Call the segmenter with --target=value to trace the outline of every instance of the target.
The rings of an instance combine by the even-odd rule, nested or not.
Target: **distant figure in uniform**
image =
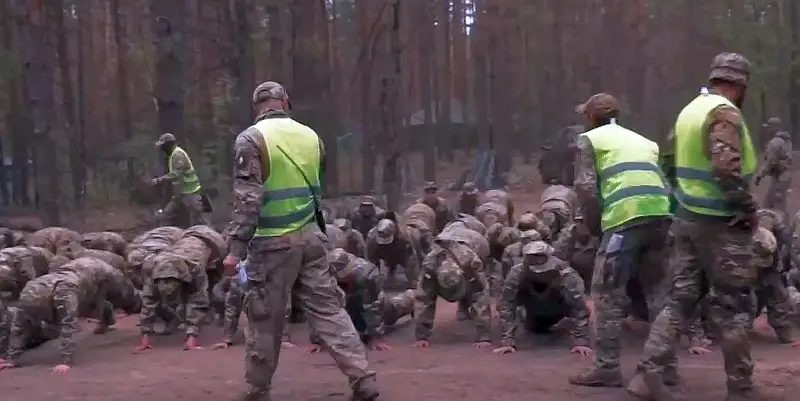
[[[781,119],[772,116],[763,126],[772,137],[768,143],[764,156],[764,163],[760,171],[756,176],[754,184],[759,185],[761,180],[768,175],[772,179],[763,206],[767,208],[779,210],[786,213],[786,199],[791,187],[792,144],[790,134],[781,128]]]
[[[163,133],[155,144],[168,156],[168,173],[152,180],[151,185],[156,186],[163,182],[168,181],[172,183],[172,198],[162,211],[164,220],[169,222],[173,225],[185,228],[194,225],[203,225],[212,226],[204,214],[204,208],[202,194],[202,187],[192,162],[188,155],[181,147],[177,146],[175,136],[170,133]],[[182,207],[189,215],[190,221],[185,224],[177,224],[176,220]]]

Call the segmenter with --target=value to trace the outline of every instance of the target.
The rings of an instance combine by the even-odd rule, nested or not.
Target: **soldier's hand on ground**
[[[322,347],[321,346],[316,344],[312,344],[306,351],[307,354],[314,354],[319,353],[322,349]]]
[[[230,275],[234,275],[236,268],[240,261],[239,257],[229,254],[223,259],[223,266],[225,270],[224,274]]]
[[[582,356],[588,356],[592,354],[592,349],[586,346],[574,346],[570,351],[571,354],[576,354]]]
[[[688,350],[691,355],[700,356],[706,355],[712,352],[710,350],[704,346],[697,345],[689,348],[689,350]]]
[[[193,350],[198,350],[203,348],[199,346],[199,345],[195,336],[190,335],[186,338],[183,349],[184,350],[188,351]]]
[[[501,355],[514,353],[516,352],[516,348],[511,346],[505,346],[494,349],[492,352],[496,355]]]
[[[139,347],[138,345],[134,350],[134,353],[140,353],[146,350],[154,348],[151,344],[147,335],[143,335],[140,341]]]
[[[417,348],[428,348],[430,345],[428,341],[424,340],[419,340],[414,343],[413,346]]]
[[[491,347],[491,342],[487,341],[481,341],[473,343],[473,347],[477,349],[481,349]]]
[[[386,351],[391,350],[392,347],[386,343],[382,341],[378,340],[372,340],[369,345],[369,349],[376,351]]]
[[[233,345],[225,341],[221,342],[219,342],[211,346],[211,350],[226,349]]]
[[[59,364],[51,368],[51,372],[55,373],[59,375],[63,375],[67,373],[70,369],[70,366],[62,364]]]
[[[288,349],[296,347],[296,345],[288,341],[282,341],[281,346],[282,349]]]
[[[0,359],[0,370],[13,368],[17,367],[17,365],[9,361],[2,359]]]

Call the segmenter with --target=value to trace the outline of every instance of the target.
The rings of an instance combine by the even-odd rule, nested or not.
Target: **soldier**
[[[669,397],[657,378],[665,357],[674,352],[676,333],[694,313],[703,294],[708,297],[710,319],[719,333],[727,380],[727,401],[763,400],[772,398],[770,392],[754,384],[752,378],[754,362],[751,356],[747,329],[755,300],[752,295],[756,281],[753,263],[753,234],[757,229],[757,204],[750,191],[746,177],[756,171],[757,155],[741,112],[749,77],[749,61],[738,53],[721,53],[715,57],[711,65],[710,90],[705,90],[682,110],[675,125],[675,161],[678,184],[675,190],[678,203],[672,225],[675,236],[674,265],[671,269],[677,272],[668,301],[652,325],[636,375],[626,390],[632,395],[643,398]]]
[[[273,375],[277,365],[285,319],[283,315],[295,280],[300,281],[296,294],[307,312],[309,325],[318,334],[339,367],[348,377],[354,392],[354,401],[374,401],[379,395],[375,382],[375,373],[368,370],[366,352],[342,304],[338,287],[329,269],[324,242],[318,233],[321,229],[314,221],[320,212],[318,199],[320,180],[324,166],[324,152],[322,142],[314,131],[289,117],[289,99],[284,88],[276,82],[266,82],[259,85],[253,93],[253,104],[258,116],[255,124],[240,133],[235,142],[234,190],[236,194],[228,256],[223,260],[228,273],[233,273],[240,260],[247,256],[245,296],[247,300],[245,311],[248,318],[245,366],[245,376],[249,388],[238,401],[269,401]],[[364,228],[353,220],[353,226],[360,231]]]
[[[429,340],[432,335],[435,315],[437,298],[441,297],[448,302],[460,304],[460,309],[469,313],[469,317],[476,325],[476,337],[473,345],[477,348],[486,348],[491,346],[490,332],[491,328],[491,313],[488,283],[484,271],[483,264],[477,254],[471,250],[469,246],[462,244],[451,244],[448,248],[448,255],[442,263],[428,263],[424,264],[416,301],[416,310],[415,347],[426,349],[429,345]]]
[[[419,272],[420,256],[413,241],[405,227],[400,226],[394,221],[387,218],[380,220],[367,237],[367,253],[369,261],[377,266],[383,261],[388,269],[388,277],[394,277],[396,266],[402,266],[407,280],[408,288],[416,288]]]
[[[787,222],[787,218],[783,212],[773,209],[760,208],[757,213],[759,223],[759,227],[763,227],[771,232],[774,236],[777,242],[777,255],[776,268],[781,275],[785,275],[791,268],[791,247],[793,239],[792,231]]]
[[[469,229],[477,232],[482,235],[486,235],[486,226],[482,222],[472,215],[467,214],[459,213],[454,221],[447,225],[449,226],[447,227],[460,225]]]
[[[403,214],[403,221],[406,226],[415,228],[419,233],[419,241],[422,254],[427,254],[431,249],[434,239],[434,233],[437,224],[435,211],[427,205],[423,203],[414,203],[407,208]]]
[[[78,233],[69,229],[61,227],[48,227],[37,231],[32,234],[28,242],[30,246],[41,247],[46,249],[52,253],[56,253],[59,244],[67,244],[72,243],[79,244],[83,242],[83,237]]]
[[[584,127],[580,125],[573,125],[567,127],[560,132],[551,146],[543,146],[544,154],[539,163],[538,169],[544,185],[565,185],[572,186],[574,178],[574,170],[573,163],[575,152],[575,145],[577,141],[577,136],[584,132]]]
[[[394,296],[389,296],[384,293],[381,276],[378,267],[368,261],[348,253],[342,249],[337,249],[329,254],[331,268],[338,283],[345,295],[346,309],[352,321],[362,340],[370,349],[378,351],[390,350],[391,348],[384,340],[386,333],[386,326],[394,325],[401,317],[408,315],[414,316],[414,291],[410,290]],[[321,345],[318,337],[312,333],[312,346],[309,352],[314,353],[321,351]]]
[[[143,269],[145,273],[145,283],[141,296],[143,305],[140,315],[140,329],[142,336],[136,351],[140,352],[152,348],[148,335],[155,333],[153,327],[159,305],[166,309],[185,310],[186,336],[183,350],[194,350],[200,348],[197,343],[199,332],[210,306],[209,293],[209,272],[214,270],[222,254],[226,249],[226,244],[220,235],[207,226],[193,226],[186,230],[181,238],[169,248],[148,259]],[[168,322],[175,322],[174,315],[172,319],[164,319]]]
[[[9,229],[4,227],[0,227],[0,249],[12,247],[25,245],[26,241],[25,236],[23,233]]]
[[[16,246],[0,250],[0,356],[4,355],[8,347],[7,343],[10,318],[7,308],[15,303],[26,283],[49,272],[49,260],[54,256],[44,248]]]
[[[483,199],[481,203],[487,203],[491,202],[498,203],[505,206],[509,221],[508,223],[509,225],[513,224],[514,209],[514,205],[508,192],[504,190],[495,189],[487,191],[483,196]]]
[[[481,203],[476,210],[475,216],[488,228],[496,223],[506,226],[507,225],[511,225],[511,218],[505,203],[503,203],[492,201]]]
[[[74,362],[75,343],[72,336],[79,330],[78,317],[92,317],[100,321],[94,331],[97,335],[104,333],[115,323],[114,308],[118,308],[129,314],[137,312],[141,303],[133,287],[123,274],[106,263],[94,258],[80,258],[66,264],[59,270],[39,277],[27,283],[23,289],[16,305],[11,308],[11,326],[8,351],[6,359],[0,361],[0,370],[19,366],[19,358],[31,337],[39,337],[43,335],[42,328],[49,326],[59,333],[62,362],[51,370],[56,374],[65,374]]]
[[[503,273],[502,268],[503,256],[507,247],[512,244],[519,241],[521,237],[521,232],[518,228],[503,226],[496,222],[493,226],[488,229],[486,236],[489,244],[490,254],[490,260],[485,262],[486,273],[490,284],[490,293],[495,296],[491,289],[495,287],[499,287],[499,285],[494,285],[495,282],[502,281]]]
[[[170,182],[172,186],[172,197],[162,212],[165,220],[174,224],[181,208],[189,213],[189,221],[186,226],[201,224],[211,226],[210,222],[205,215],[205,209],[203,195],[203,190],[196,171],[191,160],[188,155],[181,147],[177,146],[175,136],[170,133],[163,133],[156,143],[156,147],[162,150],[167,155],[168,161],[168,173],[151,180],[151,185],[156,186],[163,182]]]
[[[475,214],[479,199],[480,193],[473,182],[465,182],[458,199],[458,213],[462,213],[471,215]]]
[[[435,233],[437,234],[443,230],[446,224],[455,219],[455,215],[445,199],[439,197],[437,193],[438,189],[438,185],[434,182],[426,182],[424,188],[424,195],[415,202],[425,204],[435,211],[436,222]]]
[[[791,303],[788,292],[778,267],[779,263],[777,241],[772,232],[766,227],[761,225],[754,235],[754,263],[758,270],[758,283],[755,290],[757,305],[750,323],[752,329],[752,321],[760,315],[762,310],[766,307],[768,322],[775,332],[777,338],[780,343],[789,344],[793,342],[792,330],[794,326],[790,320],[791,312]]]
[[[334,221],[333,225],[340,229],[343,234],[343,244],[342,248],[346,251],[360,258],[366,258],[366,242],[363,235],[352,227],[352,221],[342,218]]]
[[[502,328],[502,346],[494,350],[494,354],[504,354],[516,352],[515,338],[517,329],[517,319],[516,314],[517,306],[523,306],[525,311],[525,326],[527,330],[539,334],[548,333],[552,327],[566,318],[571,318],[573,322],[572,336],[573,340],[571,353],[586,356],[592,352],[589,346],[589,312],[584,295],[584,283],[580,276],[565,262],[553,256],[553,247],[542,241],[535,241],[524,246],[524,262],[513,266],[504,280],[499,312]]]
[[[539,213],[543,222],[549,226],[551,233],[555,233],[553,241],[558,240],[558,234],[571,222],[576,210],[578,201],[577,196],[572,188],[562,185],[551,185],[544,190],[540,198],[540,208]]]
[[[329,251],[338,247],[343,247],[345,243],[344,231],[337,226],[333,224],[326,224],[326,228],[325,233],[320,232],[321,238],[324,238],[327,243],[328,251]]]
[[[540,220],[535,214],[528,211],[521,215],[519,220],[516,225],[519,230],[523,231],[532,230],[536,230],[540,235],[543,241],[548,242],[548,243],[552,241],[552,235],[549,227]]]
[[[505,278],[512,267],[523,262],[523,250],[526,245],[535,241],[541,241],[541,235],[535,230],[529,230],[525,231],[521,231],[519,240],[506,247],[503,253],[501,264],[501,275],[498,277],[489,276],[492,297],[498,297],[502,295],[502,286]]]
[[[591,284],[591,294],[596,308],[597,338],[594,367],[569,378],[570,384],[587,386],[621,387],[620,360],[622,325],[630,299],[626,290],[632,282],[641,285],[653,314],[658,311],[665,284],[667,251],[666,240],[670,220],[668,190],[665,186],[658,162],[658,145],[640,135],[617,124],[620,109],[617,100],[609,94],[601,93],[592,96],[575,110],[588,118],[590,130],[578,137],[578,156],[575,167],[575,190],[580,202],[579,209],[583,212],[585,224],[594,235],[602,236]]]
[[[773,136],[768,143],[764,156],[764,163],[761,169],[756,175],[754,183],[757,187],[765,176],[771,177],[771,181],[764,204],[765,207],[779,210],[786,213],[786,198],[789,191],[791,191],[791,177],[790,173],[792,161],[792,146],[791,137],[788,132],[782,129],[780,119],[776,117],[771,117],[764,126],[768,134]]]
[[[576,214],[572,223],[564,228],[553,245],[554,249],[554,255],[560,259],[568,263],[578,272],[585,282],[591,282],[597,252],[599,245],[599,238],[595,236],[591,233],[586,225],[582,214]]]
[[[69,242],[65,239],[62,243],[58,244],[55,254],[56,257],[63,257],[67,260],[72,260],[84,257],[89,257],[101,260],[127,275],[129,274],[126,262],[124,258],[118,254],[106,251],[93,249],[86,249],[79,243]]]
[[[373,228],[382,217],[385,212],[384,210],[376,205],[373,197],[367,195],[360,203],[356,209],[349,214],[348,218],[352,223],[353,228],[360,232],[365,239],[368,235],[369,231]]]
[[[103,232],[94,232],[82,234],[83,239],[82,244],[85,248],[106,251],[118,254],[123,257],[126,257],[127,242],[122,235],[114,232],[105,231]]]
[[[137,289],[142,289],[144,280],[142,273],[142,266],[147,258],[158,253],[174,244],[183,234],[183,230],[176,227],[159,227],[144,233],[133,239],[126,249],[128,269],[130,273],[128,275]]]

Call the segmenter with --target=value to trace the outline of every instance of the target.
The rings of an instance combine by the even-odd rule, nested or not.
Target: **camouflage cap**
[[[376,224],[375,228],[377,233],[376,238],[377,243],[384,245],[392,243],[394,239],[396,232],[396,226],[395,222],[389,219],[382,219]]]
[[[710,67],[711,71],[709,76],[709,80],[720,80],[746,86],[748,85],[750,71],[750,63],[744,56],[738,53],[733,53],[725,52],[717,55],[713,60]]]
[[[462,298],[466,290],[466,284],[461,269],[453,259],[447,258],[440,266],[437,272],[437,280],[439,287],[440,296],[450,302],[455,302]]]
[[[424,188],[422,188],[426,191],[434,191],[438,190],[438,186],[435,182],[431,181],[429,181],[424,184]]]
[[[371,196],[365,196],[360,203],[360,205],[365,206],[374,206],[375,204],[375,199]]]
[[[585,102],[575,107],[575,111],[580,114],[582,114],[600,119],[604,119],[617,118],[620,111],[619,103],[616,98],[609,94],[605,93],[599,93],[594,95],[593,95]]]
[[[462,192],[465,194],[470,194],[470,195],[478,193],[478,191],[476,187],[474,182],[465,182],[462,188]]]
[[[535,241],[526,245],[523,249],[523,254],[528,255],[550,255],[553,253],[553,249],[550,245],[543,241]]]
[[[533,256],[536,258],[527,259],[526,264],[532,273],[542,273],[550,271],[555,267],[553,263],[549,263],[549,257],[553,252],[553,247],[543,241],[535,241],[526,245],[523,249],[523,254],[528,257]]]
[[[352,255],[343,249],[341,248],[337,248],[328,253],[328,259],[330,271],[331,273],[337,280],[342,281],[354,273],[354,268],[352,264]]]
[[[777,117],[771,117],[767,120],[766,124],[772,126],[780,126],[782,123],[781,119]]]
[[[540,234],[537,230],[531,229],[530,230],[522,231],[520,235],[520,239],[523,239],[533,241],[541,241],[541,236]]]
[[[280,84],[273,81],[268,81],[262,83],[255,88],[252,99],[253,104],[259,103],[270,99],[279,100],[288,100],[289,98],[286,89]]]
[[[156,147],[160,147],[167,143],[173,143],[177,140],[176,139],[174,135],[170,133],[163,133],[158,139],[156,142]]]

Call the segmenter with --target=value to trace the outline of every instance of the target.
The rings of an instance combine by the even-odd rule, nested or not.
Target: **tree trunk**
[[[400,21],[401,11],[400,0],[386,0],[391,2],[391,14],[392,20],[390,38],[390,71],[388,71],[387,78],[382,79],[380,103],[382,111],[381,115],[382,131],[387,139],[386,144],[390,145],[383,150],[385,156],[382,181],[387,200],[387,211],[399,211],[401,191],[398,171],[400,157],[406,149],[402,136],[398,116],[398,106],[401,72]]]
[[[123,135],[126,142],[131,140],[133,136],[132,128],[131,105],[128,83],[127,59],[128,47],[126,20],[122,13],[120,6],[121,0],[111,0],[110,5],[110,11],[116,47],[117,87],[119,91],[119,110]],[[127,178],[128,182],[134,182],[135,178],[135,174],[134,159],[130,156],[127,160]]]
[[[184,81],[187,61],[186,52],[186,22],[185,17],[187,12],[184,0],[173,0],[169,1],[151,0],[152,28],[155,37],[154,44],[156,48],[156,82],[155,95],[158,112],[158,126],[161,133],[168,132],[174,134],[179,141],[183,138],[184,130]]]
[[[417,6],[418,11],[417,32],[419,36],[420,52],[418,59],[419,64],[421,104],[424,115],[423,126],[421,132],[425,139],[425,146],[423,151],[424,177],[425,181],[436,181],[436,160],[437,156],[436,147],[437,138],[434,120],[434,107],[432,92],[433,88],[432,71],[434,57],[430,39],[434,30],[431,5],[431,0],[419,0]]]
[[[791,55],[789,89],[789,120],[794,143],[797,144],[800,140],[800,100],[800,4],[795,0],[788,0],[788,12],[790,21],[791,37]]]

